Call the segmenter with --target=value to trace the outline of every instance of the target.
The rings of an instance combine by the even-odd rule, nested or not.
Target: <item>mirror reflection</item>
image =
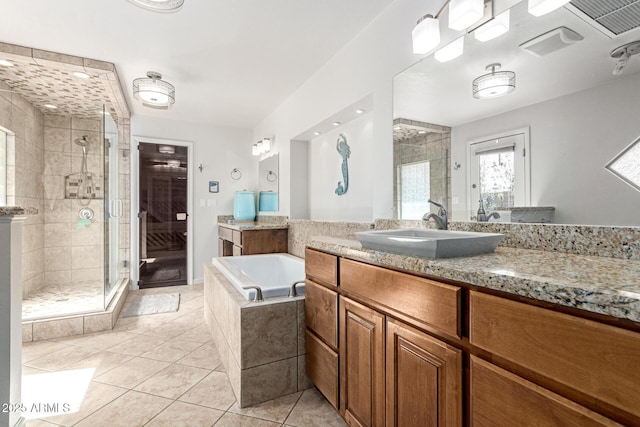
[[[605,167],[640,136],[640,55],[629,57],[620,71],[620,57],[614,54],[619,47],[640,39],[638,23],[615,34],[595,21],[579,13],[570,5],[540,17],[531,16],[527,11],[527,2],[520,2],[510,9],[510,30],[496,39],[481,42],[471,33],[464,35],[464,55],[447,62],[438,62],[432,55],[394,77],[394,166],[396,217],[403,218],[408,208],[403,206],[403,193],[413,196],[414,210],[428,211],[427,198],[440,199],[447,205],[454,221],[477,220],[480,196],[477,191],[481,168],[474,166],[473,144],[520,129],[528,129],[530,149],[514,150],[512,154],[529,168],[530,192],[523,200],[513,200],[513,209],[538,207],[554,211],[553,223],[640,226],[640,193]],[[445,166],[437,179],[429,169],[429,179],[450,182],[439,195],[432,185],[422,184],[423,193],[416,193],[418,187],[407,188],[398,176],[401,166],[424,161],[422,157],[400,154],[396,136],[398,123],[436,124],[450,130],[450,149]],[[491,72],[493,64],[500,64],[499,70],[515,73],[515,90],[500,97],[480,99],[473,97],[472,81]],[[443,35],[441,46],[460,37],[460,33]],[[492,199],[500,196],[501,188],[487,191]],[[483,200],[496,208],[502,207],[494,200]],[[507,154],[496,157],[499,167]],[[571,34],[567,38],[557,34]]]
[[[279,212],[279,168],[278,155],[276,154],[264,159],[259,162],[258,173],[259,175],[258,180],[259,198],[258,202],[259,212]]]

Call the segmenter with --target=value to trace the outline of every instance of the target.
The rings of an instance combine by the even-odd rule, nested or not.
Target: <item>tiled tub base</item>
[[[127,296],[129,287],[129,280],[123,280],[119,285],[118,289],[112,300],[106,310],[69,316],[59,316],[36,320],[22,322],[22,341],[27,342],[44,340],[69,336],[86,334],[91,333],[109,330],[113,329]]]
[[[235,395],[240,407],[246,407],[306,389],[312,386],[305,374],[304,305],[304,297],[288,298],[273,298],[261,303],[248,302],[212,264],[206,263],[205,268],[204,301],[204,311],[205,319],[224,365]]]

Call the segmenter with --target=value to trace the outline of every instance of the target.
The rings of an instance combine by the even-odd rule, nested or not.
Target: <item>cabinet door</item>
[[[305,318],[306,326],[321,338],[335,351],[338,347],[338,333],[337,329],[338,315],[338,298],[337,293],[318,284],[310,280],[306,280],[305,285],[305,299],[304,303],[305,309]]]
[[[390,319],[387,322],[386,357],[387,427],[402,427],[457,426],[462,425],[462,351],[398,321]]]
[[[346,421],[352,426],[384,426],[385,416],[384,340],[384,315],[344,297],[340,297],[339,309],[340,313],[340,381],[341,391],[340,395],[341,409]]]
[[[621,425],[543,388],[479,358],[471,356],[471,386],[470,397],[471,425],[475,427],[486,426],[573,426],[588,427],[617,426]]]

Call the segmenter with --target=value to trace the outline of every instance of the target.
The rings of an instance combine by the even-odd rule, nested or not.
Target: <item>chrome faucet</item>
[[[296,288],[296,285],[305,283],[305,280],[300,280],[302,281],[297,281],[291,284],[290,287],[289,297],[296,297],[298,296]]]
[[[487,222],[492,218],[498,219],[500,218],[500,214],[497,212],[492,212],[492,213],[488,215],[484,215],[483,214],[482,219],[480,215],[478,215],[477,220],[479,222]]]
[[[252,289],[256,291],[255,298],[254,296],[253,302],[262,302],[264,301],[263,297],[262,290],[259,286],[248,286],[241,288],[245,290],[250,290]]]
[[[427,213],[421,218],[425,221],[432,219],[436,222],[438,229],[443,230],[447,230],[448,226],[448,215],[446,209],[440,204],[433,201],[429,198],[428,202],[439,208],[438,214],[432,213]]]

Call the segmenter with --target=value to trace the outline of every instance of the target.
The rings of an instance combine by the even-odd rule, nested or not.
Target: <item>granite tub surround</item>
[[[504,223],[469,222],[449,221],[449,229],[455,231],[466,231],[496,233],[501,233],[505,235],[499,246],[526,249],[530,249],[590,256],[610,257],[633,260],[640,260],[640,227],[596,226],[556,224],[526,224]],[[433,222],[427,223],[421,220],[376,219],[375,224],[375,229],[419,228],[436,228]]]
[[[220,355],[239,406],[242,408],[306,389],[311,386],[305,374],[304,363],[305,357],[304,331],[304,318],[303,311],[304,297],[289,298],[285,297],[269,299],[265,302],[257,303],[247,301],[224,276],[210,263],[206,263],[204,267],[205,272],[204,295],[204,317]]]
[[[374,228],[374,224],[366,222],[345,222],[293,219],[289,221],[288,245],[290,254],[303,258],[305,256],[304,251],[305,247],[317,236],[333,237],[345,239],[355,239],[355,233],[361,231],[369,231]]]
[[[380,252],[363,249],[358,241],[325,237],[317,237],[309,243],[309,247],[353,259],[440,279],[451,280],[537,300],[640,323],[640,261],[516,248],[498,247],[494,253],[470,257],[434,260]]]

